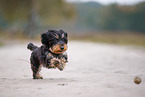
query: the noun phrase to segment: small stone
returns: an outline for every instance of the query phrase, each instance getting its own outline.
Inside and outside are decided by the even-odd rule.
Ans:
[[[139,84],[141,83],[141,78],[137,76],[134,78],[134,83]]]

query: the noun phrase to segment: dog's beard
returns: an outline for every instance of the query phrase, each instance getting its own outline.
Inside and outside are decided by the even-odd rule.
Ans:
[[[57,44],[53,46],[48,49],[53,53],[58,54],[62,54],[63,52],[67,50],[67,45],[66,44],[63,46],[64,48],[65,49],[61,50],[62,45],[61,47],[59,44]]]

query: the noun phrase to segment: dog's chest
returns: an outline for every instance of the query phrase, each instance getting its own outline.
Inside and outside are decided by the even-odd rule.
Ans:
[[[45,67],[50,68],[58,68],[59,70],[63,70],[64,67],[67,61],[67,54],[65,51],[63,54],[57,55],[53,55],[52,53],[48,52],[45,53],[46,57],[45,62],[46,62]],[[52,67],[53,66],[55,67]]]

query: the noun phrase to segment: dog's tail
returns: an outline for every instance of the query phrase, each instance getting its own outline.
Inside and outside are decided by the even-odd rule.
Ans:
[[[32,51],[37,48],[39,47],[36,46],[32,44],[34,43],[30,43],[27,45],[27,49],[30,49]]]

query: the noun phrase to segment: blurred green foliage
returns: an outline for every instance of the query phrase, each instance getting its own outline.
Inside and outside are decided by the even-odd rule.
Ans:
[[[81,29],[88,30],[88,31],[92,30],[107,31],[121,32],[125,31],[136,32],[145,33],[145,18],[144,20],[145,14],[145,2],[140,3],[135,5],[120,5],[116,4],[106,5],[107,6],[94,2],[89,2],[87,3],[77,3],[73,4],[76,6],[77,17],[76,24],[76,28]]]
[[[135,5],[117,5],[119,4],[103,5],[101,4],[96,2],[76,3],[69,3],[64,0],[0,0],[0,33],[5,32],[3,33],[8,33],[8,35],[19,35],[33,37],[38,34],[39,34],[47,29],[55,28],[59,29],[60,28],[65,29],[72,34],[90,34],[99,32],[103,32],[110,33],[110,31],[114,33],[124,33],[128,32],[135,33],[141,33],[145,34],[145,2],[142,2]]]
[[[31,37],[33,37],[36,33],[40,33],[40,28],[41,30],[42,26],[47,26],[48,28],[48,25],[58,24],[65,19],[65,20],[70,19],[72,19],[74,14],[74,10],[72,6],[64,1],[65,0],[0,0],[0,30],[10,30],[9,32],[14,34],[14,33],[18,32],[19,34],[20,32],[25,34]]]

